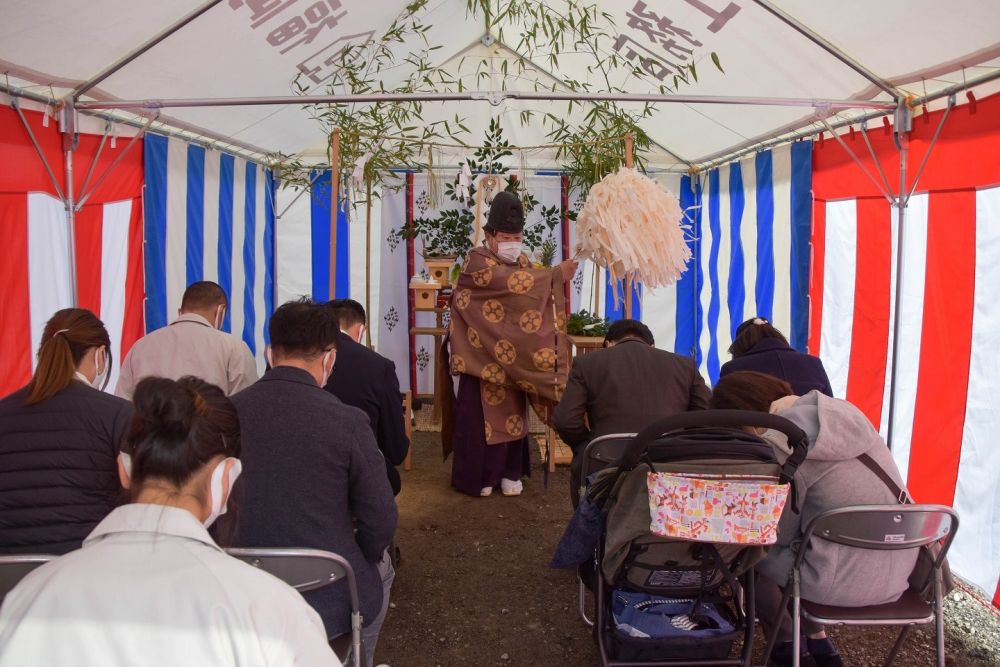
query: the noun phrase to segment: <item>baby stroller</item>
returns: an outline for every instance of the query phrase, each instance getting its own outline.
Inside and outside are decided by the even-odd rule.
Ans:
[[[727,410],[684,413],[661,420],[633,436],[603,436],[592,441],[584,452],[583,477],[587,481],[586,501],[600,508],[605,519],[603,533],[594,555],[595,634],[603,666],[648,665],[751,665],[754,628],[754,567],[774,540],[781,511],[794,511],[794,496],[789,482],[808,451],[805,432],[786,419],[764,413]],[[783,465],[778,462],[771,443],[739,427],[764,427],[786,435],[791,453]],[[730,658],[731,647],[742,634],[743,642],[739,657]]]

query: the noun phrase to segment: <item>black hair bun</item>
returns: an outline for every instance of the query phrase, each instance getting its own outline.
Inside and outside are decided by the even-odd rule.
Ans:
[[[196,410],[196,403],[200,397],[190,389],[172,380],[156,377],[148,377],[139,382],[134,393],[135,416],[145,424],[148,435],[152,435],[161,440],[184,440],[192,428]]]

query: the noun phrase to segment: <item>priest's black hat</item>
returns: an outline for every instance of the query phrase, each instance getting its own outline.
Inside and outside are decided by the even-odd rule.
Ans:
[[[494,196],[484,230],[494,234],[498,232],[514,234],[523,233],[525,222],[524,210],[520,198],[515,194],[508,191],[501,191]]]

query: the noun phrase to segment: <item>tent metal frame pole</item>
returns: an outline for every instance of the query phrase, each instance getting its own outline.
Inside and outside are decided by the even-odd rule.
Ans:
[[[956,103],[955,94],[949,95],[949,103],[929,144],[923,160],[915,175],[912,186],[907,191],[906,182],[906,165],[908,154],[908,140],[905,136],[901,137],[899,132],[895,132],[895,141],[900,153],[900,195],[894,204],[897,208],[897,227],[896,288],[894,298],[893,329],[893,349],[889,381],[889,394],[886,441],[891,450],[893,443],[895,404],[895,390],[897,382],[897,367],[899,352],[899,341],[901,325],[900,311],[902,294],[902,281],[904,254],[903,250],[905,211],[931,154],[937,143],[946,121]],[[897,113],[897,124],[901,124],[909,131],[912,121],[912,117],[908,108],[901,107],[901,112],[906,114],[902,120]]]
[[[258,147],[197,127],[174,124],[174,119],[159,120],[160,126],[156,128],[156,132],[169,137],[175,137],[214,150],[221,150],[259,164],[263,163],[261,156],[267,156],[271,151]],[[137,118],[120,117],[107,112],[78,109],[78,113],[105,121],[139,129],[144,127],[147,115],[143,114],[136,114]],[[13,98],[19,98],[49,106],[61,104],[49,97],[0,82],[0,92]]]
[[[71,307],[77,307],[79,302],[77,272],[76,239],[75,221],[76,213],[74,198],[74,153],[78,140],[76,111],[70,101],[63,107],[64,123],[61,127],[65,160],[66,196],[64,201],[66,213],[68,246],[68,256],[70,268],[70,303]]]
[[[834,138],[844,150],[876,187],[880,192],[890,203],[894,203],[894,195],[874,177],[857,155],[853,152],[840,135],[830,125],[824,118],[823,123],[827,130],[830,131]]]
[[[892,450],[894,429],[893,424],[895,412],[895,393],[897,382],[897,371],[901,322],[900,312],[902,296],[904,260],[905,211],[908,203],[908,198],[903,198],[906,191],[906,167],[908,156],[908,132],[910,128],[908,123],[905,127],[894,129],[894,140],[899,152],[899,195],[893,203],[897,210],[896,251],[896,275],[894,301],[892,342],[893,347],[889,380],[889,394],[886,437],[887,447]],[[910,115],[909,109],[901,102],[901,110]]]
[[[119,59],[88,80],[80,84],[70,92],[70,96],[73,100],[77,100],[84,94],[161,42],[221,2],[223,0],[209,0],[183,17],[179,19]]]
[[[915,191],[920,178],[924,171],[932,151],[938,140],[945,123],[957,102],[955,95],[949,96],[949,102],[935,131],[929,144],[928,149],[920,165],[915,173],[912,185],[906,194],[906,201],[908,201]]]
[[[867,120],[863,120],[860,125],[862,137],[874,164],[883,182],[886,192],[892,193],[891,186],[879,159],[871,143],[867,128]]]
[[[702,169],[711,169],[732,162],[752,153],[771,147],[818,134],[821,130],[813,125],[821,120],[810,120],[807,126],[785,136],[764,140],[745,147],[737,151],[717,153],[702,157],[695,162]],[[1000,69],[987,74],[910,101],[911,107],[915,107],[944,98],[953,96],[980,85],[1000,79]],[[888,115],[889,111],[878,111],[865,114],[858,117],[829,124],[834,129],[839,129],[853,125],[865,120],[872,120]]]
[[[81,188],[79,201],[75,204],[75,211],[79,211],[99,188],[118,165],[128,154],[137,143],[139,139],[143,138],[149,128],[155,120],[157,116],[152,116],[148,120],[145,126],[131,138],[129,142],[125,147],[105,170],[93,185],[88,191],[86,181]],[[91,170],[97,161],[97,157],[95,157]]]
[[[81,194],[87,191],[91,179],[97,164],[105,146],[108,137],[112,129],[111,121],[106,121],[105,129],[100,142],[89,167],[80,190]],[[82,203],[77,205],[76,210],[79,211]]]
[[[847,109],[866,108],[890,111],[896,109],[896,102],[877,101],[860,99],[782,98],[724,96],[600,93],[495,91],[475,91],[471,92],[425,93],[385,93],[307,96],[278,96],[235,98],[205,98],[87,101],[78,102],[77,108],[90,110],[127,109],[153,109],[187,107],[298,105],[404,102],[485,101],[497,107],[507,100],[565,101],[586,101],[645,102],[683,104],[709,104]]]
[[[796,31],[882,90],[895,98],[900,96],[897,90],[889,83],[868,69],[810,28],[801,22],[773,4],[768,0],[753,0],[756,4]]]
[[[61,201],[65,202],[66,198],[61,187],[32,130],[23,112],[20,107],[20,103],[16,97],[12,97],[11,104],[21,121],[37,154],[41,161],[52,183],[58,197]]]

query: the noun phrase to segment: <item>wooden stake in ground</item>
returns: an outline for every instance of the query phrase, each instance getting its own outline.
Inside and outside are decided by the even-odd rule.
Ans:
[[[336,299],[336,270],[339,197],[340,153],[340,128],[334,128],[331,135],[330,145],[331,151],[330,161],[331,167],[331,186],[330,241],[329,278],[329,300]]]

